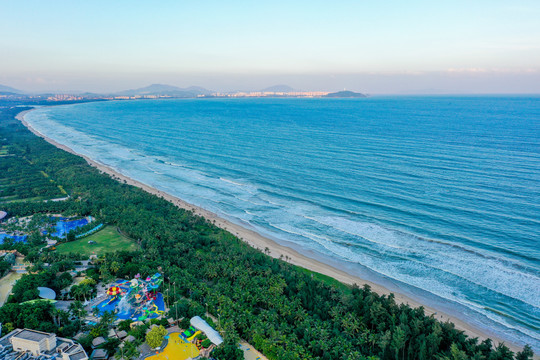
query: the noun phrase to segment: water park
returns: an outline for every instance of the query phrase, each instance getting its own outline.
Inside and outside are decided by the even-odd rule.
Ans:
[[[200,355],[204,357],[209,357],[214,347],[224,342],[219,333],[215,330],[204,320],[200,316],[196,316],[190,319],[190,324],[189,328],[182,332],[173,332],[165,336],[166,343],[161,352],[157,350],[156,354],[148,357],[145,359],[158,360],[167,360],[171,359],[180,360],[185,360],[195,358]]]
[[[131,280],[118,280],[108,288],[107,293],[108,298],[100,303],[94,306],[102,315],[106,311],[115,313],[116,317],[123,320],[130,319],[134,321],[143,321],[147,319],[157,318],[165,313],[165,306],[163,296],[158,290],[163,281],[161,274],[157,273],[152,276],[144,279],[138,274]]]
[[[93,222],[95,219],[90,216],[79,218],[70,218],[59,216],[47,216],[37,225],[42,235],[59,240],[66,239],[68,233],[79,229]],[[15,243],[26,243],[28,238],[28,234],[35,229],[31,224],[34,217],[30,217],[14,218],[8,219],[4,226],[13,228],[12,231],[7,231],[0,227],[0,244],[4,243],[7,239]],[[97,224],[94,228],[88,229],[85,233],[76,235],[76,239],[89,235],[102,228],[104,224]]]
[[[17,235],[4,233],[0,233],[0,244],[3,244],[5,240],[5,239],[9,239],[14,242],[12,243],[26,242],[28,237],[27,235]]]
[[[54,224],[53,231],[49,232],[51,237],[56,237],[61,239],[65,239],[67,235],[70,231],[75,230],[81,227],[85,226],[94,221],[94,219],[90,216],[85,217],[78,219],[72,219],[64,217],[51,217],[50,220]],[[43,231],[44,234],[47,234],[47,231]]]

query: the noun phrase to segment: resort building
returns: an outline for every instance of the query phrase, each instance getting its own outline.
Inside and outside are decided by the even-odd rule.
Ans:
[[[29,360],[39,359],[48,360],[86,360],[89,358],[81,345],[69,339],[59,338],[53,333],[49,333],[28,329],[17,329],[0,338],[0,359],[13,360],[23,357]]]
[[[109,357],[107,353],[104,349],[94,349],[91,355],[91,359],[94,360],[107,360]]]
[[[103,337],[99,336],[101,337],[96,337],[92,342],[92,348],[96,348],[100,346],[106,342],[106,341]]]

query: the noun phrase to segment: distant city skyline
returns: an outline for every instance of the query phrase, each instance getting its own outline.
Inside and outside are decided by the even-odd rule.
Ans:
[[[28,0],[23,2],[3,1],[0,17],[0,84],[31,92],[54,91],[85,91],[107,93],[159,83],[182,87],[201,86],[214,91],[255,90],[278,84],[286,84],[298,90],[338,91],[344,89],[368,93],[540,93],[540,3],[536,1],[507,2],[503,1],[401,2],[396,0],[383,2],[341,1],[331,4],[325,1],[223,2],[181,2],[174,1],[150,2],[104,1],[82,2]]]

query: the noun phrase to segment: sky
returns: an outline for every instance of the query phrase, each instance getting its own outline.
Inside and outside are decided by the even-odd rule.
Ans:
[[[254,90],[277,84],[286,84],[300,90],[350,90],[375,93],[540,93],[540,1],[459,0],[449,1],[317,1],[112,1],[0,0],[0,84],[28,91],[81,91],[110,92],[162,83],[184,87],[196,85],[219,91]]]

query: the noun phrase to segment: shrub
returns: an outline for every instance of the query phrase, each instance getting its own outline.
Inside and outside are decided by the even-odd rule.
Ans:
[[[204,339],[206,340],[203,340],[201,344],[203,348],[207,348],[211,346],[212,342],[208,339]]]
[[[159,347],[162,343],[165,335],[167,334],[167,330],[162,326],[157,326],[153,328],[146,335],[146,341],[150,348],[155,348]]]

